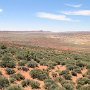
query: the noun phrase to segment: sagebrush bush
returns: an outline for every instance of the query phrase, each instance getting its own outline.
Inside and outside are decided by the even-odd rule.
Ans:
[[[23,61],[19,61],[18,64],[20,66],[26,66],[24,65],[28,62],[25,60],[21,60]]]
[[[27,72],[29,69],[29,68],[25,66],[22,66],[18,67],[18,70],[22,70]]]
[[[1,45],[0,48],[3,49],[7,49],[7,47],[5,45]]]
[[[67,70],[65,70],[60,73],[58,74],[63,75],[68,75],[69,73],[69,71]]]
[[[18,73],[16,74],[11,75],[11,78],[14,78],[19,81],[22,80],[26,79],[25,78],[22,74]]]
[[[2,89],[9,86],[10,84],[8,79],[2,76],[1,78],[0,76],[0,89]]]
[[[30,83],[30,87],[31,85],[32,89],[36,89],[40,88],[40,83],[37,81],[31,80]]]
[[[38,63],[37,62],[32,60],[33,61],[29,61],[27,64],[28,67],[34,68],[38,66]]]
[[[44,80],[48,78],[48,73],[45,71],[40,70],[38,69],[34,69],[36,70],[31,70],[30,73],[31,77],[34,78],[38,78],[40,80]]]
[[[90,85],[84,85],[86,86],[82,86],[77,90],[90,90]]]
[[[64,74],[63,77],[67,80],[71,80],[71,75],[69,74]]]
[[[77,81],[77,84],[83,85],[88,84],[90,84],[90,79],[89,79],[86,77],[81,77],[83,78],[79,78]]]
[[[77,76],[77,73],[74,71],[71,72],[71,73],[73,76]]]
[[[14,68],[16,65],[15,61],[10,57],[6,56],[2,59],[2,60],[0,64],[1,64],[2,67]]]
[[[9,79],[10,83],[13,83],[17,80],[15,78],[11,77]]]
[[[63,84],[63,87],[67,90],[74,90],[74,86],[72,84],[68,83],[67,84]]]
[[[32,80],[26,79],[21,82],[22,87],[25,87],[30,85],[31,81]]]
[[[9,74],[14,74],[15,72],[16,71],[11,68],[6,68],[6,69],[7,74],[11,75]]]
[[[17,85],[13,85],[9,87],[5,90],[23,90],[21,86]]]
[[[54,80],[50,79],[47,79],[44,81],[45,85],[46,86],[44,86],[46,90],[60,90],[58,85],[56,84]]]

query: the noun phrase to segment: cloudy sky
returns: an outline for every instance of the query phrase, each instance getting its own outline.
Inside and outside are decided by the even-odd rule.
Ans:
[[[0,30],[15,30],[13,31],[20,30],[18,31],[23,30],[21,31],[25,30],[29,31],[29,30],[33,31],[33,30],[37,31],[35,30],[53,31],[55,32],[70,31],[90,31],[90,0],[0,0]]]

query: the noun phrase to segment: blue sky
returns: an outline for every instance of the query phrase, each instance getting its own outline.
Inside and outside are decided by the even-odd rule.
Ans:
[[[90,0],[0,0],[0,30],[20,30],[18,31],[23,30],[21,31],[25,30],[29,31],[29,30],[33,31],[33,30],[37,31],[35,30],[53,31],[55,32],[70,31],[90,31]]]

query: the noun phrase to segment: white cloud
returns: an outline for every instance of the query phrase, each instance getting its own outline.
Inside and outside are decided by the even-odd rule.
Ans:
[[[82,6],[82,4],[64,4],[67,6],[71,7],[78,8]]]
[[[62,12],[63,14],[68,15],[79,15],[86,16],[90,16],[90,10],[78,10],[76,11],[66,11]]]
[[[43,12],[38,12],[37,15],[37,17],[49,19],[54,20],[60,20],[67,21],[71,21],[73,20],[69,18],[64,15],[55,14]]]
[[[3,9],[0,9],[0,12],[3,12]]]

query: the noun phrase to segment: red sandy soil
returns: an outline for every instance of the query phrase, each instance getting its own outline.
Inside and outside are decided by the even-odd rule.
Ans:
[[[77,79],[83,77],[82,75],[86,73],[87,71],[86,67],[85,70],[84,68],[81,72],[81,74],[77,74],[77,76],[72,76],[72,80],[75,84],[77,80]]]

